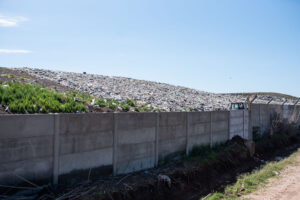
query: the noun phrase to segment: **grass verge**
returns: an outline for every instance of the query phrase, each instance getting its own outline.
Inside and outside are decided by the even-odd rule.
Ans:
[[[210,200],[228,200],[237,199],[241,197],[243,195],[248,194],[258,189],[258,188],[267,184],[269,179],[272,177],[278,176],[280,171],[286,166],[291,164],[295,164],[296,163],[295,158],[296,154],[300,152],[300,150],[298,150],[298,151],[287,158],[277,162],[271,162],[267,164],[262,168],[256,171],[249,174],[242,175],[237,181],[235,184],[226,187],[223,193],[216,192],[211,195],[201,199]]]

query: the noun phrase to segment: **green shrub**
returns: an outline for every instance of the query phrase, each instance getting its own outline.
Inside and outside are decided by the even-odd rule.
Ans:
[[[119,104],[119,102],[117,100],[113,99],[107,99],[106,101],[108,105],[109,108],[113,110],[116,110],[118,108]]]
[[[78,112],[76,111],[86,112],[87,110],[84,105],[85,101],[87,101],[92,98],[85,94],[81,94],[77,92],[70,92],[65,95],[56,92],[49,89],[43,88],[39,85],[35,85],[15,83],[10,83],[7,87],[0,86],[0,104],[9,107],[10,112],[15,113],[38,113],[61,112]]]
[[[143,103],[143,105],[142,103],[139,107],[138,105],[138,108],[140,111],[150,112],[154,110],[153,106],[150,104]]]
[[[129,105],[126,103],[122,103],[121,106],[122,110],[125,111],[129,111],[130,109],[130,105]]]
[[[139,107],[134,107],[134,111],[139,112],[140,112]]]
[[[17,83],[10,83],[6,86],[0,85],[0,104],[9,107],[10,112],[15,113],[46,113],[65,112],[69,113],[82,112],[88,112],[87,107],[84,105],[89,105],[94,98],[88,94],[77,92],[79,91],[71,91],[64,94],[58,93],[57,90],[44,88],[38,85],[23,84]],[[139,104],[134,100],[128,99],[122,103],[114,99],[110,99],[96,98],[95,103],[100,107],[107,107],[113,110],[117,110],[120,106],[123,111],[129,111],[132,107],[136,112],[143,111],[150,112],[154,109],[151,104]]]
[[[124,102],[127,104],[132,107],[135,107],[137,103],[135,100],[128,99]]]
[[[103,98],[99,98],[96,100],[96,104],[100,106],[98,107],[107,107],[108,106],[104,99]]]
[[[71,97],[74,101],[85,103],[90,103],[92,101],[93,97],[88,94],[85,93],[81,93],[77,91],[71,91],[67,93],[67,96]]]

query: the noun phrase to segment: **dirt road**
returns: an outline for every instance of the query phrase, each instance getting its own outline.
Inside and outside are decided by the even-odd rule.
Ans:
[[[261,200],[299,200],[300,198],[300,152],[298,152],[296,158],[295,156],[296,163],[288,166],[283,169],[280,173],[280,177],[278,178],[272,178],[266,186],[253,193],[249,195],[247,195],[242,199]]]

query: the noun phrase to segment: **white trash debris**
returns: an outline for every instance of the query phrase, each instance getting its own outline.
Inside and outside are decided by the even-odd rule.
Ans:
[[[160,175],[162,174],[158,175],[158,181],[160,182],[167,183],[168,187],[171,188],[171,179],[166,175]]]

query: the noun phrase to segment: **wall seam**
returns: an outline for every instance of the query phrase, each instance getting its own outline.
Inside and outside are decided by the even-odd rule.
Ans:
[[[231,129],[230,130],[231,122],[231,112],[229,109],[228,120],[228,140],[232,139],[230,138],[231,136],[231,131],[230,133]]]
[[[186,155],[189,155],[189,112],[186,112]]]
[[[157,112],[156,115],[156,121],[155,136],[155,162],[154,164],[156,168],[158,165],[158,150],[159,140],[158,136],[159,132],[159,112]]]
[[[53,115],[54,121],[54,138],[53,143],[54,141],[53,150],[53,184],[58,184],[59,178],[59,153],[60,149],[59,138],[59,126],[60,116],[59,114],[55,114]]]
[[[117,130],[117,114],[115,113],[113,113],[113,124],[112,122],[113,126],[113,174],[114,176],[117,175],[117,148],[118,142],[117,133],[116,128]]]
[[[213,145],[212,136],[212,112],[210,112],[210,147],[214,146]]]

